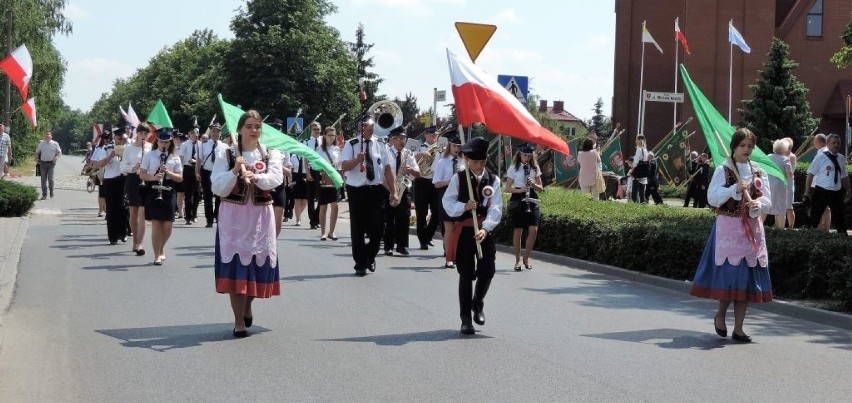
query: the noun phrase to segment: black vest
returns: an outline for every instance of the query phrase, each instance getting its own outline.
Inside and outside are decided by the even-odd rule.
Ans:
[[[737,200],[730,198],[720,206],[716,208],[716,214],[733,217],[741,217],[743,214],[742,205],[745,200],[742,197],[741,200]],[[725,177],[725,187],[735,186],[737,184],[737,180],[733,170],[727,166],[723,166]],[[763,196],[762,190],[756,188],[754,184],[752,183],[748,190],[749,194],[753,200]]]
[[[241,179],[237,177],[237,182],[229,195],[222,200],[238,204],[247,204],[248,198],[248,190],[249,186]],[[272,203],[271,190],[263,190],[254,186],[253,199],[253,204],[258,205],[267,205]],[[234,169],[236,157],[235,152],[232,147],[226,154],[228,159],[229,171]],[[263,156],[262,160],[268,169],[269,155],[267,151],[262,149],[261,153]]]
[[[483,206],[482,201],[484,197],[481,190],[487,186],[493,186],[493,178],[490,172],[486,169],[479,182],[471,171],[470,174],[471,183],[474,187],[473,196],[477,203],[476,213],[478,218],[486,218],[489,206]],[[467,170],[456,173],[459,185],[457,198],[459,202],[466,203],[470,200],[468,189],[467,181],[464,175],[469,171]],[[471,217],[470,212],[466,212],[458,217],[452,217],[452,221],[463,221]],[[498,190],[492,189],[493,193]]]

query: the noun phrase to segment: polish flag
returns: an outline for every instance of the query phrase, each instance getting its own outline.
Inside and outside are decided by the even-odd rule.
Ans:
[[[35,97],[31,98],[25,103],[21,107],[23,111],[32,124],[32,128],[35,128],[37,124],[36,108],[35,103]]]
[[[685,36],[681,31],[679,27],[679,17],[675,19],[675,40],[680,42],[682,45],[684,49],[687,54],[691,54],[690,50],[689,49],[687,40]]]
[[[469,126],[477,122],[482,123],[492,132],[512,137],[524,141],[544,146],[566,155],[571,154],[566,142],[539,124],[517,98],[499,84],[495,77],[488,74],[475,65],[447,49],[448,60],[456,111],[459,123],[464,126]]]
[[[27,99],[29,83],[33,73],[33,65],[31,56],[26,46],[22,44],[9,55],[0,62],[0,69],[6,73],[14,85],[19,89],[22,99]]]

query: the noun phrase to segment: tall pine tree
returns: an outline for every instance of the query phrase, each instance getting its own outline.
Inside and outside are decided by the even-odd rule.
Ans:
[[[758,137],[758,146],[765,150],[772,150],[772,141],[786,137],[791,137],[797,145],[818,126],[818,120],[813,117],[806,96],[808,89],[793,73],[798,63],[789,58],[789,45],[775,37],[768,53],[769,58],[755,84],[749,85],[754,97],[750,100],[743,100],[744,108],[742,112],[743,124],[754,132]]]
[[[368,56],[369,51],[373,48],[374,44],[365,42],[364,24],[360,22],[356,31],[355,42],[349,44],[350,50],[357,63],[357,75],[359,79],[366,79],[364,91],[367,97],[364,103],[365,107],[371,105],[377,101],[386,99],[385,97],[377,95],[379,85],[384,81],[377,74],[370,70],[375,66],[372,56]]]

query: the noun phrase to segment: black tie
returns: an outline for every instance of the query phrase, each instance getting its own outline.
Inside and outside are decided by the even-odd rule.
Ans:
[[[211,153],[212,153],[211,160],[211,162],[215,163],[215,154],[216,148],[218,144],[218,141],[214,141],[213,146]]]
[[[454,173],[456,172],[456,168],[458,161],[458,160],[457,156],[453,156],[452,161],[452,172]]]
[[[401,163],[401,153],[402,152],[398,151],[396,157],[396,168],[395,166],[396,171],[394,172],[399,172],[399,170]]]
[[[841,169],[837,157],[839,156],[831,154],[830,152],[825,152],[826,156],[830,159],[834,166],[834,182],[836,185],[839,181],[839,173]]]
[[[370,151],[370,146],[371,140],[365,140],[365,156],[366,176],[369,182],[375,180],[374,163]]]
[[[194,159],[195,159],[196,155],[196,142],[193,142],[191,143],[192,147],[192,151],[191,158]]]

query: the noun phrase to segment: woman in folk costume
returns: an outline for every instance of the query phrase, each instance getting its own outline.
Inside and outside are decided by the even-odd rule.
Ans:
[[[269,150],[258,143],[262,132],[262,119],[257,111],[249,110],[240,117],[236,130],[238,137],[233,147],[219,151],[212,173],[212,191],[221,198],[215,246],[215,266],[216,292],[229,294],[235,322],[233,333],[234,337],[246,337],[253,321],[251,304],[255,298],[266,298],[280,294],[279,273],[275,220],[271,192],[283,182],[281,154],[275,150]]]
[[[697,270],[691,290],[691,295],[719,300],[719,305],[714,320],[715,332],[722,337],[727,337],[726,312],[733,302],[735,319],[732,339],[739,342],[751,342],[751,338],[742,329],[748,302],[762,303],[772,301],[772,291],[763,223],[759,219],[759,211],[770,207],[771,199],[766,172],[749,160],[756,143],[756,136],[748,129],[740,128],[733,134],[730,146],[732,156],[716,168],[708,190],[708,200],[711,205],[716,206],[716,220],[712,228]]]

